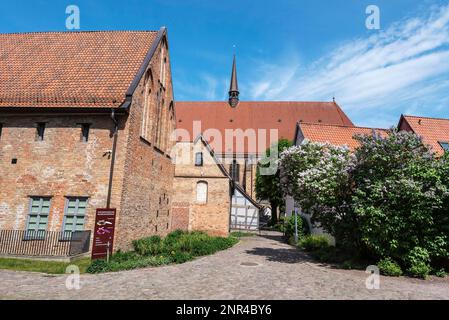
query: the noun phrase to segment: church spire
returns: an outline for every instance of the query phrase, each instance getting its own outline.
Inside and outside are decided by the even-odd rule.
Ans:
[[[234,54],[232,72],[230,85],[229,96],[229,102],[230,106],[234,108],[238,105],[239,101],[239,94],[237,78],[236,63],[236,59]]]

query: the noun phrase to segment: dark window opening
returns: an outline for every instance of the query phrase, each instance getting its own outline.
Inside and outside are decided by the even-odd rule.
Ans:
[[[11,161],[12,164],[17,164],[17,158],[13,158]]]
[[[90,124],[85,123],[81,123],[81,141],[84,142],[88,142],[89,136]]]
[[[230,167],[230,173],[231,177],[234,181],[238,183],[239,181],[239,176],[240,166],[235,159],[233,162]]]
[[[195,166],[203,166],[203,153],[201,152],[199,152],[195,154]]]
[[[36,140],[39,141],[43,141],[44,139],[44,135],[46,124],[47,123],[41,122],[39,123],[37,123],[36,132]]]

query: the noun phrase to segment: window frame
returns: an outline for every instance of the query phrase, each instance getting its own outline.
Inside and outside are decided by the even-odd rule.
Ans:
[[[201,181],[197,181],[196,186],[196,197],[195,199],[197,204],[207,204],[208,202],[208,182],[203,180],[199,180]],[[203,201],[199,200],[198,196],[199,194],[198,189],[200,185],[205,185],[205,200]]]
[[[29,208],[28,213],[25,230],[25,240],[45,240],[46,233],[48,226],[48,220],[50,215],[52,200],[52,196],[29,196]],[[43,230],[43,234],[39,235],[40,232],[39,227],[41,223],[42,213],[42,209],[44,200],[48,200],[49,202],[48,208],[48,212],[46,216],[47,220],[45,224],[45,230]],[[32,214],[33,202],[37,199],[39,199],[39,205],[37,214]],[[30,223],[32,216],[36,216],[36,221],[35,223],[36,227],[32,231],[30,228]]]
[[[71,234],[80,230],[76,230],[77,222],[81,215],[78,214],[79,204],[80,200],[85,200],[85,211],[83,216],[82,214],[83,224],[83,229],[84,229],[86,221],[87,214],[88,202],[89,197],[85,196],[66,196],[64,210],[64,215],[62,225],[61,236],[61,240],[65,240],[67,241],[71,239]],[[75,212],[69,215],[68,212],[69,204],[71,200],[76,200]],[[66,230],[66,223],[68,216],[73,218],[72,226],[72,230]]]

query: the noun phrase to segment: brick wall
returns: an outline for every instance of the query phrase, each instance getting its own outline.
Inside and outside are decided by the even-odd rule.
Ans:
[[[170,134],[175,125],[171,76],[168,50],[165,44],[161,44],[152,59],[133,96],[128,123],[129,131],[127,145],[126,158],[123,169],[124,173],[122,200],[122,210],[117,220],[116,249],[129,249],[132,240],[152,235],[166,235],[170,230],[170,221],[173,186],[174,166],[170,157],[171,147]],[[162,84],[161,65],[161,59],[166,59],[165,86]]]
[[[204,231],[211,235],[220,236],[227,236],[229,232],[230,206],[229,179],[220,169],[215,161],[204,146],[200,139],[195,144],[191,143],[177,143],[173,204],[172,229],[180,228],[183,229]],[[198,182],[206,182],[208,187],[207,198],[207,203],[201,203],[197,201],[197,186]],[[198,151],[203,153],[203,166],[195,166],[195,155]]]
[[[114,125],[108,114],[104,115],[9,115],[1,114],[0,121],[3,125],[2,135],[0,139],[0,229],[25,229],[30,206],[30,196],[51,196],[51,205],[47,230],[54,231],[62,231],[62,226],[66,197],[70,196],[83,197],[88,197],[88,205],[86,217],[85,230],[92,230],[95,217],[95,209],[106,206],[110,164],[111,160],[109,152],[112,148],[113,139],[111,135]],[[123,166],[124,160],[124,150],[126,135],[124,128],[125,118],[121,118],[116,161],[116,166]],[[120,209],[122,172],[117,172],[114,178],[114,184],[111,205]],[[81,127],[78,123],[91,123],[88,142],[81,142]],[[45,122],[46,126],[43,141],[36,141],[36,126],[37,122]],[[12,165],[12,159],[17,159],[17,163]]]

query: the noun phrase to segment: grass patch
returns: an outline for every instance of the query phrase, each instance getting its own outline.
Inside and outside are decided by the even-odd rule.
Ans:
[[[212,237],[202,232],[186,232],[178,230],[168,234],[163,240],[158,236],[149,237],[133,241],[134,251],[124,252],[118,252],[113,255],[109,262],[102,260],[96,260],[88,267],[87,272],[91,273],[112,272],[154,266],[158,266],[176,263],[183,263],[192,260],[196,257],[212,254],[218,251],[230,248],[238,242],[238,238],[231,236],[227,238],[217,237]]]
[[[231,232],[230,235],[232,237],[240,238],[245,237],[249,237],[256,236],[256,234],[254,233],[238,231],[233,231],[235,232]]]
[[[46,261],[29,259],[7,258],[0,258],[0,269],[5,269],[10,270],[21,271],[38,272],[52,274],[65,274],[66,268],[70,265],[77,265],[79,268],[81,273],[85,273],[91,262],[90,258],[83,258],[75,260],[70,262]]]

